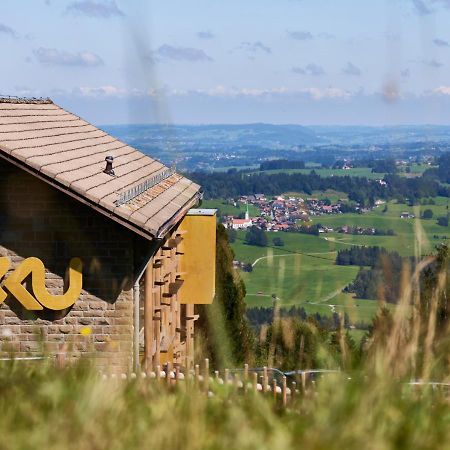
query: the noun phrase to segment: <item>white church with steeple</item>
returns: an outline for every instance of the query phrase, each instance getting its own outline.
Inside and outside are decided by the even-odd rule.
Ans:
[[[245,219],[232,218],[230,222],[228,224],[228,228],[237,229],[246,229],[252,226],[252,221],[249,214],[249,210],[248,201],[246,207]]]

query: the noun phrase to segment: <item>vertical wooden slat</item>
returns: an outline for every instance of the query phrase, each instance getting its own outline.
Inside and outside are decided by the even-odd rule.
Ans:
[[[154,282],[153,277],[153,258],[152,258],[146,269],[144,282],[145,282],[144,311],[144,358],[145,356],[144,366],[146,371],[150,371],[152,368],[153,347],[154,337],[154,318],[153,295],[153,286]]]
[[[194,304],[187,304],[185,309],[186,313],[186,368],[191,369],[193,365],[194,359],[194,319],[193,321],[194,313]]]
[[[161,301],[162,291],[162,287],[158,286],[157,292],[155,296],[155,306],[158,310],[157,318],[155,319],[154,328],[155,349],[154,362],[154,366],[160,366],[160,350],[162,315]],[[161,281],[161,275],[162,269],[160,263],[159,265],[155,270],[156,273],[155,280],[159,282]],[[161,248],[158,252],[158,257],[161,258],[162,254]]]

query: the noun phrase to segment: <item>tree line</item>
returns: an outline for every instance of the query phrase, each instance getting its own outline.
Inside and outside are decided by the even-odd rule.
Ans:
[[[353,247],[349,249],[339,250],[336,259],[336,264],[341,265],[350,265],[361,266],[356,278],[344,289],[345,292],[354,293],[358,298],[367,299],[381,299],[390,303],[395,303],[399,300],[402,287],[400,281],[404,270],[412,269],[415,264],[413,258],[400,256],[397,252],[390,252],[383,248],[375,246],[373,247]]]
[[[277,160],[264,161],[260,165],[260,171],[272,170],[283,169],[305,169],[305,162],[300,160],[275,159]]]
[[[385,176],[384,180],[388,185],[383,185],[375,180],[370,180],[364,177],[341,176],[329,177],[321,177],[314,170],[307,174],[296,173],[292,174],[281,173],[269,174],[263,172],[253,173],[242,172],[228,173],[214,173],[194,172],[186,175],[191,179],[203,187],[205,198],[234,198],[244,195],[248,195],[256,193],[262,193],[269,196],[278,195],[283,192],[303,192],[308,195],[312,195],[313,191],[324,191],[328,189],[346,193],[350,200],[358,203],[363,206],[373,206],[376,199],[383,199],[388,200],[397,199],[403,202],[407,199],[414,204],[423,198],[434,197],[438,195],[450,197],[450,188],[441,185],[436,179],[429,177],[405,178],[394,174]]]

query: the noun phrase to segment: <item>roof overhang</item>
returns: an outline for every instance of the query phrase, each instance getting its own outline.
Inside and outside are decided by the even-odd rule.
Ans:
[[[201,198],[201,192],[196,192],[190,200],[173,216],[163,224],[155,234],[153,234],[137,226],[107,209],[85,197],[82,196],[64,185],[27,165],[9,154],[5,149],[0,146],[0,158],[7,161],[35,177],[82,203],[123,226],[135,233],[149,240],[160,239],[182,219],[190,209],[198,204]]]

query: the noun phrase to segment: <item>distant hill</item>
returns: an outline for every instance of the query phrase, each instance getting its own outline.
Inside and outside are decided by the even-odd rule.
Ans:
[[[298,125],[277,125],[257,123],[253,124],[233,125],[141,125],[125,125],[103,126],[105,130],[125,140],[137,140],[141,143],[145,141],[159,141],[164,138],[178,142],[182,141],[186,143],[199,142],[214,144],[231,144],[243,146],[262,145],[268,148],[289,147],[299,145],[307,145],[325,143],[324,139],[320,139],[312,129]]]
[[[258,168],[262,162],[278,159],[294,161],[300,160],[316,164],[333,165],[336,160],[348,159],[371,159],[376,152],[377,158],[401,158],[429,156],[438,156],[443,152],[450,150],[450,127],[440,126],[399,126],[395,127],[327,126],[276,125],[260,123],[249,124],[181,125],[141,124],[101,126],[108,133],[167,164],[176,164],[179,169],[188,171],[201,170],[205,171],[226,170],[230,168]]]

